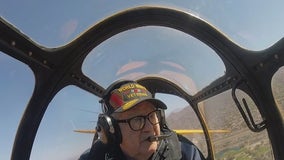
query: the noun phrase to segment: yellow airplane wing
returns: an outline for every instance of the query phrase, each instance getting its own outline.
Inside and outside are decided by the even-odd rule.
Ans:
[[[173,131],[177,132],[176,133],[184,135],[185,134],[191,134],[200,133],[204,133],[203,130],[199,129],[193,129],[189,130],[185,129],[178,129]],[[209,130],[209,133],[228,133],[231,131],[227,130]]]
[[[199,129],[189,129],[191,130],[185,129],[177,129],[173,131],[177,132],[176,133],[184,135],[185,134],[192,134],[199,133],[203,133],[203,130]],[[85,133],[89,133],[93,134],[96,133],[96,130],[74,130],[74,132]],[[231,131],[227,130],[209,130],[209,133],[228,133]]]
[[[74,132],[83,133],[88,133],[95,134],[96,132],[96,130],[74,130]]]

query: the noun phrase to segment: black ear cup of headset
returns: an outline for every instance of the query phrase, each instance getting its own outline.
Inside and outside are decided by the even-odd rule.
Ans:
[[[98,116],[98,120],[96,130],[98,134],[99,138],[104,144],[109,145],[116,144],[120,144],[122,139],[121,137],[121,133],[118,125],[112,117],[105,114],[101,114]]]
[[[132,82],[134,82],[135,81],[127,80],[120,80],[115,82],[106,89],[104,93],[100,102],[102,105],[103,114],[100,114],[98,117],[97,125],[96,129],[100,139],[103,143],[109,145],[116,144],[120,144],[122,140],[122,138],[119,126],[116,122],[110,115],[113,111],[114,111],[112,107],[109,103],[109,99],[113,90],[118,88],[124,84]]]
[[[165,117],[165,111],[163,109],[159,109],[161,114],[160,117],[160,122],[159,124],[162,130],[162,128],[167,128],[168,127],[167,124]]]

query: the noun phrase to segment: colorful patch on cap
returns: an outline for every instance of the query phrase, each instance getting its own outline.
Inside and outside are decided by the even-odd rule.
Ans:
[[[140,101],[150,98],[152,98],[152,96],[150,92],[144,87],[138,84],[134,83],[129,83],[124,85],[119,88],[112,91],[111,96],[109,102],[112,106],[117,112],[122,112],[132,107]]]

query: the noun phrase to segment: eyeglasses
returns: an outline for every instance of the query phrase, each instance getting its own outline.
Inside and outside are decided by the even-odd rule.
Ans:
[[[138,116],[123,120],[115,120],[119,123],[128,123],[130,127],[133,131],[138,131],[143,129],[146,123],[146,117],[152,125],[155,125],[159,123],[161,118],[161,111],[159,110],[155,110],[151,112],[148,115],[144,116]]]

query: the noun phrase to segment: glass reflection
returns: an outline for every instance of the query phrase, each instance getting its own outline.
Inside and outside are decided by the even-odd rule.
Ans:
[[[224,64],[213,50],[198,40],[182,32],[170,28],[162,27],[144,27],[126,31],[114,36],[97,47],[89,54],[83,64],[82,70],[85,74],[105,87],[113,81],[120,78],[133,79],[140,78],[147,74],[164,77],[178,84],[191,94],[193,94],[224,74],[225,70]]]

